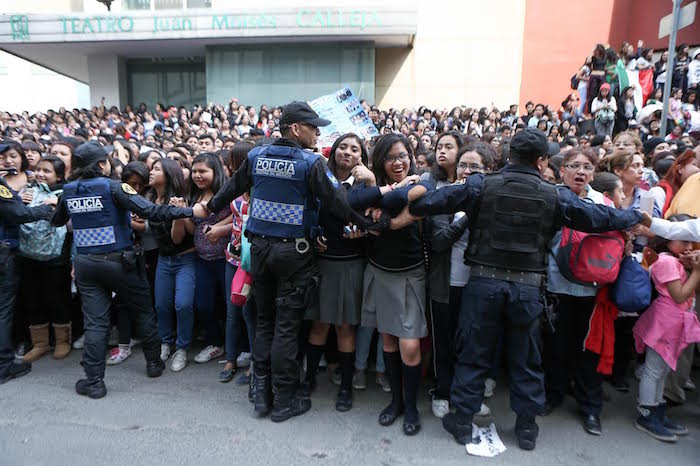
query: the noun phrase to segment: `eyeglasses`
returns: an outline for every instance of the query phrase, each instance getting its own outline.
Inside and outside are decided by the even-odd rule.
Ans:
[[[396,162],[397,160],[403,162],[407,161],[409,159],[409,155],[407,153],[403,153],[399,155],[394,157],[388,157],[386,158],[384,163],[387,164],[392,164]]]
[[[576,171],[582,168],[585,172],[591,173],[595,170],[594,166],[590,164],[572,163],[573,164],[568,164],[564,166],[574,171]]]
[[[468,169],[473,172],[478,171],[482,171],[484,170],[484,166],[476,163],[458,163],[457,168],[461,170],[466,170]]]

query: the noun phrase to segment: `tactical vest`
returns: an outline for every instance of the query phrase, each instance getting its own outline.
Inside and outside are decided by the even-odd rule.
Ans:
[[[250,215],[245,229],[251,233],[281,238],[311,238],[318,223],[319,202],[308,189],[308,179],[311,167],[318,160],[319,156],[299,148],[279,145],[267,145],[252,149],[247,156],[252,169],[253,188],[251,192]]]
[[[110,187],[110,181],[106,178],[101,177],[72,182],[64,186],[63,199],[67,205],[73,227],[74,241],[78,253],[99,254],[120,251],[133,245],[132,238],[131,221],[129,212],[118,207],[114,202]]]
[[[543,181],[535,175],[516,171],[503,171],[484,178],[481,203],[475,225],[470,230],[470,241],[465,256],[467,264],[476,264],[517,271],[546,273],[549,243],[555,233],[554,220],[559,201],[556,187]]]

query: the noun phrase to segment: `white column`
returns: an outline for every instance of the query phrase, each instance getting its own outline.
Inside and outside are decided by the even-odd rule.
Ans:
[[[126,67],[125,60],[115,55],[93,55],[87,57],[88,67],[88,74],[90,93],[90,106],[96,106],[100,104],[102,97],[105,98],[104,104],[108,108],[113,105],[121,109],[126,105],[127,98]]]

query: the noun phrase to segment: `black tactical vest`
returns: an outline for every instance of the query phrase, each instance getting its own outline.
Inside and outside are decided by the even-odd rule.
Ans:
[[[554,220],[558,204],[558,196],[556,187],[542,180],[534,174],[515,171],[504,171],[485,177],[482,192],[482,197],[475,224],[470,230],[469,246],[465,254],[466,264],[475,264],[517,271],[545,273],[547,268],[547,258],[549,251],[549,243],[555,233]]]

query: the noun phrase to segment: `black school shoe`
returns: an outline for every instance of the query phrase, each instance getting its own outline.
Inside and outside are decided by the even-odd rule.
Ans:
[[[584,430],[588,433],[592,435],[599,436],[602,434],[602,427],[599,416],[591,414],[584,414],[582,423]]]
[[[336,410],[340,412],[347,412],[352,408],[353,400],[352,390],[347,388],[343,388],[341,387],[338,392],[335,406]]]

